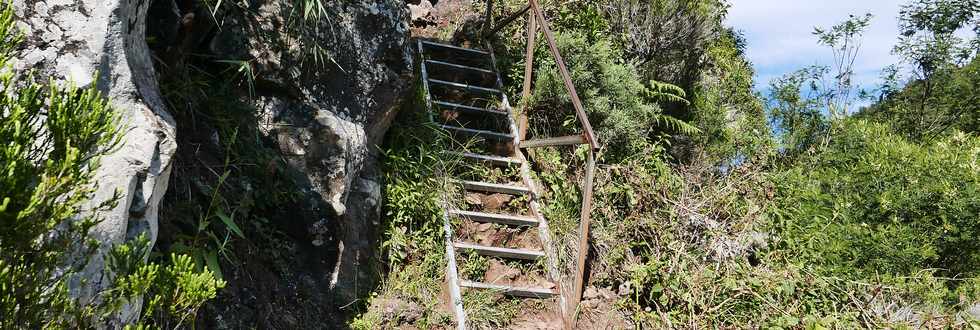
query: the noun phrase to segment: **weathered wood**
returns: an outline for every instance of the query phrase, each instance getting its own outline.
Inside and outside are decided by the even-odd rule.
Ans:
[[[431,46],[444,48],[451,49],[459,51],[472,53],[482,55],[487,55],[490,54],[486,51],[476,49],[466,48],[456,46],[448,44],[441,43],[425,40],[419,40],[422,44]]]
[[[486,74],[495,74],[493,71],[481,68],[452,63],[447,62],[443,61],[433,60],[426,60],[425,62],[428,66],[428,64],[432,64],[444,66],[451,67],[458,69],[466,70],[475,71]]]
[[[479,92],[489,94],[503,94],[499,89],[483,87],[472,85],[460,83],[441,80],[437,79],[429,78],[428,82],[443,85],[450,86],[475,92]]]
[[[445,130],[470,135],[491,139],[503,141],[513,140],[513,136],[509,134],[483,130],[479,130],[466,128],[457,126],[445,125],[440,124],[439,127]]]
[[[506,112],[502,111],[488,109],[464,105],[450,102],[440,101],[435,100],[432,104],[445,108],[473,114],[480,114],[503,115],[508,115]]]
[[[450,154],[461,157],[475,160],[488,163],[495,165],[503,166],[520,165],[520,160],[514,158],[480,154],[471,153],[463,152],[449,152]]]
[[[566,65],[557,47],[554,36],[545,17],[544,17],[537,0],[529,0],[532,6],[533,13],[536,16],[552,54],[555,58],[558,65],[559,72],[562,77],[566,89],[569,93],[578,118],[583,127],[585,136],[592,149],[599,149],[599,145],[580,99],[573,83]]]
[[[484,35],[488,34],[488,29],[493,26],[494,22],[493,15],[493,8],[494,0],[486,0],[487,3],[483,25],[481,29]]]
[[[588,142],[584,135],[573,135],[569,136],[550,138],[546,138],[522,141],[519,147],[523,149],[552,146],[560,146],[575,145],[588,144]]]
[[[425,103],[427,111],[427,115],[430,121],[435,122],[434,112],[432,107],[433,101],[431,95],[431,91],[430,86],[428,82],[428,74],[426,66],[422,65],[419,68],[422,79],[422,83],[425,94]],[[419,57],[423,59],[425,55],[424,50],[424,41],[420,40],[419,39],[418,44]]]

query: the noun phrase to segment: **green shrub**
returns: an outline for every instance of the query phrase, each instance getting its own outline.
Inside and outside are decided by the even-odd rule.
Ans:
[[[646,140],[657,137],[657,133],[670,131],[691,134],[699,131],[691,125],[665,114],[659,104],[673,102],[686,103],[684,90],[672,85],[653,81],[645,83],[641,79],[636,67],[632,64],[622,61],[608,40],[600,40],[593,42],[578,32],[568,32],[556,35],[556,42],[563,55],[580,98],[601,143],[609,147],[611,157],[621,157],[643,145]],[[528,115],[532,117],[531,128],[541,133],[553,136],[570,134],[581,131],[580,125],[573,117],[571,98],[565,88],[554,59],[543,47],[538,52],[541,63],[537,71],[537,78],[532,99],[533,110]]]
[[[86,240],[86,233],[97,220],[93,212],[82,212],[83,206],[94,191],[93,175],[100,156],[105,155],[117,140],[116,120],[109,106],[96,90],[51,84],[43,85],[32,82],[32,77],[17,76],[8,64],[10,50],[20,41],[20,33],[14,28],[11,6],[5,3],[0,5],[0,64],[3,72],[0,76],[0,147],[0,252],[0,315],[0,328],[53,326],[66,325],[72,318],[84,313],[68,298],[67,281],[72,272],[82,266],[70,255],[87,256],[92,252],[93,243]],[[112,205],[107,203],[95,207],[96,212]]]
[[[146,238],[114,247],[107,257],[108,263],[103,276],[112,280],[112,286],[84,304],[69,296],[69,283],[94,253],[98,243],[88,236],[89,229],[100,220],[98,213],[115,205],[115,198],[99,205],[87,205],[95,191],[94,175],[100,158],[112,151],[119,141],[117,119],[107,100],[94,87],[84,88],[53,83],[37,84],[32,76],[15,74],[8,64],[10,53],[21,38],[13,25],[13,14],[9,4],[0,4],[0,131],[0,234],[0,328],[88,328],[111,323],[123,306],[140,303],[139,297],[146,295],[147,303],[147,323],[156,323],[164,318],[172,320],[192,320],[198,306],[214,296],[223,283],[214,279],[211,273],[197,271],[186,256],[175,256],[171,265],[146,264],[150,244]],[[165,315],[155,313],[162,305],[167,305]]]
[[[962,67],[945,68],[934,73],[930,80],[919,80],[910,82],[900,90],[886,91],[881,102],[862,110],[857,116],[888,124],[899,134],[915,140],[930,140],[934,138],[946,136],[957,131],[961,131],[976,134],[980,131],[980,58],[974,58],[971,63]],[[893,80],[893,84],[900,83]]]
[[[887,126],[860,121],[850,121],[834,135],[836,139],[826,151],[778,176],[780,210],[778,214],[785,244],[805,262],[820,265],[830,273],[845,276],[867,276],[871,274],[910,275],[927,268],[938,268],[950,276],[977,276],[980,266],[980,224],[976,220],[980,210],[980,169],[977,162],[980,155],[980,139],[962,133],[931,144],[916,144],[890,132]]]
[[[387,136],[383,153],[382,168],[384,172],[382,211],[384,215],[381,240],[382,258],[386,263],[382,283],[371,295],[361,313],[352,319],[349,326],[355,329],[393,328],[398,325],[397,315],[390,315],[383,305],[386,301],[397,300],[423,307],[422,316],[412,325],[423,330],[450,324],[451,316],[440,307],[440,296],[444,284],[446,261],[443,213],[443,195],[446,178],[444,174],[453,171],[454,162],[442,153],[448,143],[446,136],[433,127],[421,127],[428,119],[424,112],[405,109]]]
[[[745,40],[733,31],[727,31],[708,46],[707,61],[703,80],[696,84],[691,94],[693,124],[699,128],[703,133],[695,137],[695,143],[717,162],[725,162],[735,160],[743,156],[745,160],[765,159],[773,152],[773,138],[761,100],[754,91],[754,78],[755,72],[751,64],[744,57]]]

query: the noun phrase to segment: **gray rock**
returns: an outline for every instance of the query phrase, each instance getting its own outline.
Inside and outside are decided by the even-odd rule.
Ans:
[[[434,8],[430,1],[426,0],[422,0],[417,4],[408,4],[411,14],[411,20],[413,21],[426,20],[431,18],[431,13]]]
[[[377,299],[373,301],[371,310],[376,310],[380,311],[380,316],[382,323],[390,327],[406,324],[410,325],[422,318],[424,310],[421,306],[414,302],[406,301],[398,299],[386,298],[384,299]]]
[[[221,32],[207,44],[207,49],[224,59],[249,60],[253,65],[257,94],[249,99],[262,113],[262,130],[277,142],[283,156],[293,169],[312,211],[307,220],[312,243],[339,254],[331,275],[331,291],[348,300],[371,289],[373,253],[380,219],[381,190],[376,149],[411,86],[413,71],[407,7],[401,0],[324,1],[329,17],[313,22],[299,34],[290,29],[293,0],[248,1],[250,20],[218,13],[215,19],[221,21]],[[92,230],[104,249],[147,233],[152,243],[157,237],[159,204],[167,188],[175,149],[175,124],[162,99],[145,37],[149,0],[14,0],[17,25],[24,30],[25,42],[13,57],[16,72],[34,70],[39,80],[72,81],[81,86],[95,85],[111,99],[126,127],[121,148],[103,160],[96,179],[100,184],[92,205],[120,193],[119,204],[104,215],[105,219]],[[105,264],[99,253],[86,266],[73,291],[85,300],[112,282],[103,276]],[[140,301],[135,301],[118,316],[117,323],[132,322],[139,313]],[[172,23],[179,17],[169,14],[153,18]],[[313,40],[323,48],[308,47]]]
[[[324,1],[328,18],[306,22],[311,27],[299,32],[287,30],[292,1],[274,0],[259,3],[250,9],[257,16],[247,20],[228,15],[223,18],[222,33],[208,46],[219,58],[245,58],[254,60],[258,98],[254,101],[262,114],[261,129],[277,143],[281,153],[295,172],[296,181],[301,183],[316,211],[308,223],[321,221],[310,229],[311,241],[324,249],[338,251],[337,261],[330,276],[331,289],[341,298],[352,300],[359,294],[366,293],[375,274],[372,248],[377,238],[376,227],[380,222],[380,176],[377,170],[377,148],[411,87],[413,75],[413,60],[408,24],[409,12],[404,2],[397,0]],[[310,44],[318,44],[322,50],[315,50]]]
[[[145,21],[149,0],[14,0],[17,24],[25,30],[23,46],[16,51],[14,67],[17,72],[34,71],[38,80],[51,78],[60,83],[72,82],[80,86],[96,85],[110,100],[122,119],[124,133],[122,147],[103,159],[95,180],[99,185],[91,206],[111,199],[117,191],[121,198],[114,208],[103,214],[104,220],[93,228],[92,234],[101,244],[101,252],[112,245],[130,240],[142,234],[147,234],[152,242],[156,240],[159,203],[167,188],[173,156],[176,149],[174,121],[167,111],[161,98],[148,48],[144,39]],[[93,299],[93,293],[106,287],[112,281],[103,277],[104,263],[102,253],[97,253],[87,264],[72,289],[84,302]],[[124,308],[117,321],[129,322],[139,314],[140,301]],[[100,75],[94,80],[97,71]]]

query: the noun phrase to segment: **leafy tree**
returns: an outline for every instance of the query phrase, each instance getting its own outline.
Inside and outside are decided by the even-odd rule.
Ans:
[[[822,100],[830,98],[819,84],[830,69],[826,67],[816,66],[802,69],[779,78],[771,82],[768,108],[771,122],[780,138],[783,151],[790,159],[800,154],[811,153],[825,141],[830,128],[830,123],[822,112],[827,103]]]
[[[813,34],[818,37],[819,44],[829,47],[833,50],[834,63],[832,67],[833,73],[833,83],[830,88],[826,88],[825,105],[832,121],[846,116],[853,99],[853,91],[854,85],[852,79],[854,73],[853,66],[861,47],[861,37],[868,26],[873,16],[869,13],[862,16],[851,15],[848,19],[828,29],[816,27]]]
[[[750,63],[744,58],[745,39],[735,31],[729,30],[712,43],[707,54],[708,59],[703,73],[704,77],[691,92],[693,122],[703,133],[697,136],[695,144],[707,151],[706,156],[716,158],[715,162],[724,166],[733,162],[741,162],[765,159],[772,149],[773,136],[766,118],[765,108],[761,99],[754,90],[754,78],[755,72]]]
[[[977,54],[977,36],[965,40],[955,34],[956,32],[973,24],[974,32],[980,32],[980,0],[917,0],[902,7],[899,18],[901,36],[898,44],[894,47],[893,52],[903,57],[907,64],[912,65],[918,79],[929,79],[935,74],[954,65],[961,65]]]
[[[930,79],[913,81],[892,92],[882,95],[880,101],[861,111],[857,116],[880,122],[890,124],[897,132],[909,138],[928,141],[937,137],[954,134],[958,131],[973,133],[980,132],[980,59],[974,59],[971,63],[963,67],[940,73]],[[896,81],[893,85],[901,85]]]
[[[723,33],[720,23],[728,6],[725,2],[716,0],[679,0],[675,1],[663,0],[642,1],[632,0],[614,0],[603,6],[612,32],[622,46],[624,57],[637,62],[644,78],[670,82],[688,89],[700,78],[700,73],[705,63],[704,56],[710,45],[710,41]]]
[[[925,140],[952,133],[954,128],[970,132],[977,129],[977,93],[980,82],[977,70],[977,51],[980,46],[980,0],[919,0],[904,6],[899,17],[901,36],[893,52],[901,57],[905,67],[895,65],[886,70],[884,86],[879,97],[879,103],[863,111],[862,115],[877,121],[889,123],[902,134],[912,139]],[[966,31],[973,25],[972,36]],[[908,77],[903,77],[904,72],[908,72]]]
[[[862,16],[850,15],[847,19],[827,29],[816,27],[814,33],[819,43],[832,49],[834,56],[834,66],[811,66],[786,75],[771,82],[769,109],[772,123],[781,137],[786,155],[793,156],[806,152],[813,152],[829,143],[835,126],[845,118],[854,99],[853,66],[861,47],[861,37],[869,25],[872,15],[866,14]]]

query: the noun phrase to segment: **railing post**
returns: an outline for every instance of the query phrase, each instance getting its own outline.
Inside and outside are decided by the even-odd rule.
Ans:
[[[528,111],[530,107],[531,87],[533,76],[533,69],[534,53],[537,31],[537,20],[533,14],[528,16],[528,40],[526,54],[526,59],[523,92],[521,99],[522,105],[519,120],[519,137],[521,142],[527,139],[528,121]]]
[[[494,38],[497,33],[504,28],[510,24],[515,20],[526,13],[530,10],[530,3],[520,10],[512,14],[503,20],[490,30],[488,31],[484,31],[483,37],[489,39]]]
[[[565,86],[570,95],[573,106],[575,108],[576,114],[583,128],[590,145],[593,150],[598,149],[599,145],[580,99],[571,78],[570,74],[557,46],[555,39],[548,23],[545,18],[537,0],[529,0],[531,4],[533,14],[537,17],[546,41],[554,57]]]
[[[572,326],[573,327],[577,312],[577,308],[581,300],[584,287],[586,261],[589,251],[589,243],[593,190],[593,184],[596,164],[595,157],[595,149],[590,149],[588,153],[588,160],[585,181],[582,188],[583,192],[583,196],[581,212],[580,233],[578,248],[577,270],[574,289],[575,290],[570,310]]]
[[[494,0],[487,0],[486,16],[484,22],[482,30],[483,34],[485,35],[489,34],[489,30],[493,28],[493,4]]]

